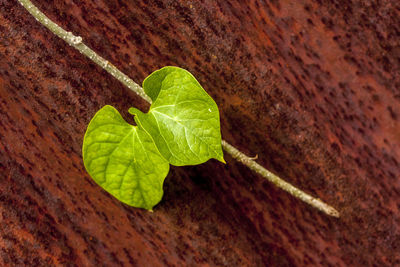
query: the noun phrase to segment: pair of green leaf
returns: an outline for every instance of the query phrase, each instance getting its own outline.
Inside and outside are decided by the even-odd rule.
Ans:
[[[91,121],[85,134],[83,145],[83,157],[85,168],[94,180],[108,192],[121,201],[129,205],[150,210],[161,200],[163,193],[163,182],[169,171],[169,164],[179,166],[201,164],[212,157],[224,163],[221,140],[219,114],[218,107],[214,101],[204,90],[195,78],[186,70],[175,67],[165,67],[149,75],[143,83],[144,92],[149,95],[153,102],[148,112],[144,113],[134,108],[130,108],[129,113],[133,114],[137,127],[126,122],[115,108],[107,105],[97,112]]]

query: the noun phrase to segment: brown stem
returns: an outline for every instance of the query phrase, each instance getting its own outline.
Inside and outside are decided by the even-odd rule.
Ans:
[[[151,100],[140,86],[105,59],[100,56],[82,42],[82,38],[66,31],[62,28],[52,21],[28,0],[18,0],[23,7],[38,21],[52,32],[75,48],[81,53],[87,56],[91,60],[97,64],[149,103],[151,104]],[[338,217],[340,216],[338,211],[332,207],[318,199],[311,196],[283,180],[254,161],[256,159],[247,156],[224,140],[222,140],[222,148],[235,159],[245,165],[253,171],[259,174],[280,188],[286,191],[295,197],[305,202],[331,216]]]

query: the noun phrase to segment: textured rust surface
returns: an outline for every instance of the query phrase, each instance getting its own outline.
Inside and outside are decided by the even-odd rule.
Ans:
[[[400,1],[343,0],[339,1],[306,0],[244,1],[137,1],[95,0],[34,1],[42,10],[65,28],[83,37],[86,43],[138,82],[154,70],[166,65],[178,65],[191,71],[215,99],[221,111],[223,137],[250,155],[259,154],[259,162],[294,184],[338,208],[343,216],[339,219],[327,217],[276,188],[227,157],[227,166],[214,161],[195,167],[173,168],[165,183],[165,197],[152,213],[128,207],[109,196],[88,177],[82,164],[81,145],[84,132],[91,116],[104,105],[109,103],[125,113],[131,105],[146,109],[146,104],[103,71],[41,26],[14,0],[0,0],[0,265],[5,266],[151,266],[265,266],[400,266]]]

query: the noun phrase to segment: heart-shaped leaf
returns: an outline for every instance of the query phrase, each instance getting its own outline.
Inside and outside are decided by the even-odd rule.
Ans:
[[[153,139],[161,154],[173,165],[177,166],[201,164],[212,157],[224,163],[221,140],[219,110],[215,102],[204,90],[195,78],[186,70],[176,67],[164,67],[148,76],[143,83],[143,87],[145,91],[151,98],[153,102],[148,113],[144,113],[132,107],[129,112],[135,116],[135,120],[139,127],[145,130]]]
[[[85,167],[93,179],[108,192],[121,201],[129,205],[150,210],[161,200],[163,193],[163,182],[169,170],[169,163],[176,166],[200,164],[211,158],[224,162],[221,141],[219,113],[216,103],[203,89],[194,77],[188,71],[175,67],[166,67],[153,73],[145,80],[143,85],[145,92],[149,95],[153,102],[148,113],[144,113],[134,108],[129,109],[130,113],[135,115],[137,126],[129,125],[114,107],[106,106],[99,110],[91,121],[85,134],[83,146],[83,158]]]
[[[125,121],[116,109],[111,106],[105,106],[99,110],[91,121],[85,134],[83,146],[83,158],[85,167],[88,172],[95,181],[108,192],[124,203],[132,206],[144,208],[150,210],[161,200],[163,193],[163,182],[169,170],[169,163],[159,152],[152,139],[145,131],[136,126],[132,126]]]

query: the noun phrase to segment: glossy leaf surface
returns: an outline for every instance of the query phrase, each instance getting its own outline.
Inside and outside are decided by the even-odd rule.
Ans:
[[[169,170],[169,164],[179,166],[201,164],[212,157],[225,163],[222,150],[218,107],[211,97],[207,94],[194,77],[188,71],[175,67],[166,67],[153,73],[144,81],[143,88],[153,101],[148,113],[144,113],[134,108],[128,110],[133,115],[137,126],[131,125],[125,121],[116,109],[110,106],[106,106],[96,113],[89,125],[84,138],[83,149],[84,165],[90,175],[101,187],[121,201],[129,205],[150,210],[161,200],[163,193],[163,182]]]
[[[169,170],[169,163],[159,152],[150,136],[138,127],[128,124],[122,117],[116,109],[110,106],[105,106],[99,110],[91,121],[85,134],[83,146],[83,158],[85,167],[88,172],[95,181],[108,192],[121,201],[132,206],[144,208],[150,210],[161,200],[163,193],[163,182]]]
[[[153,139],[161,154],[173,165],[180,166],[201,164],[212,157],[224,163],[221,140],[219,110],[215,102],[204,90],[195,78],[187,71],[183,69],[175,67],[165,67],[149,75],[142,84],[145,91],[151,98],[153,102],[148,113],[144,113],[132,107],[129,112],[135,115],[135,120],[139,127],[144,129]]]

